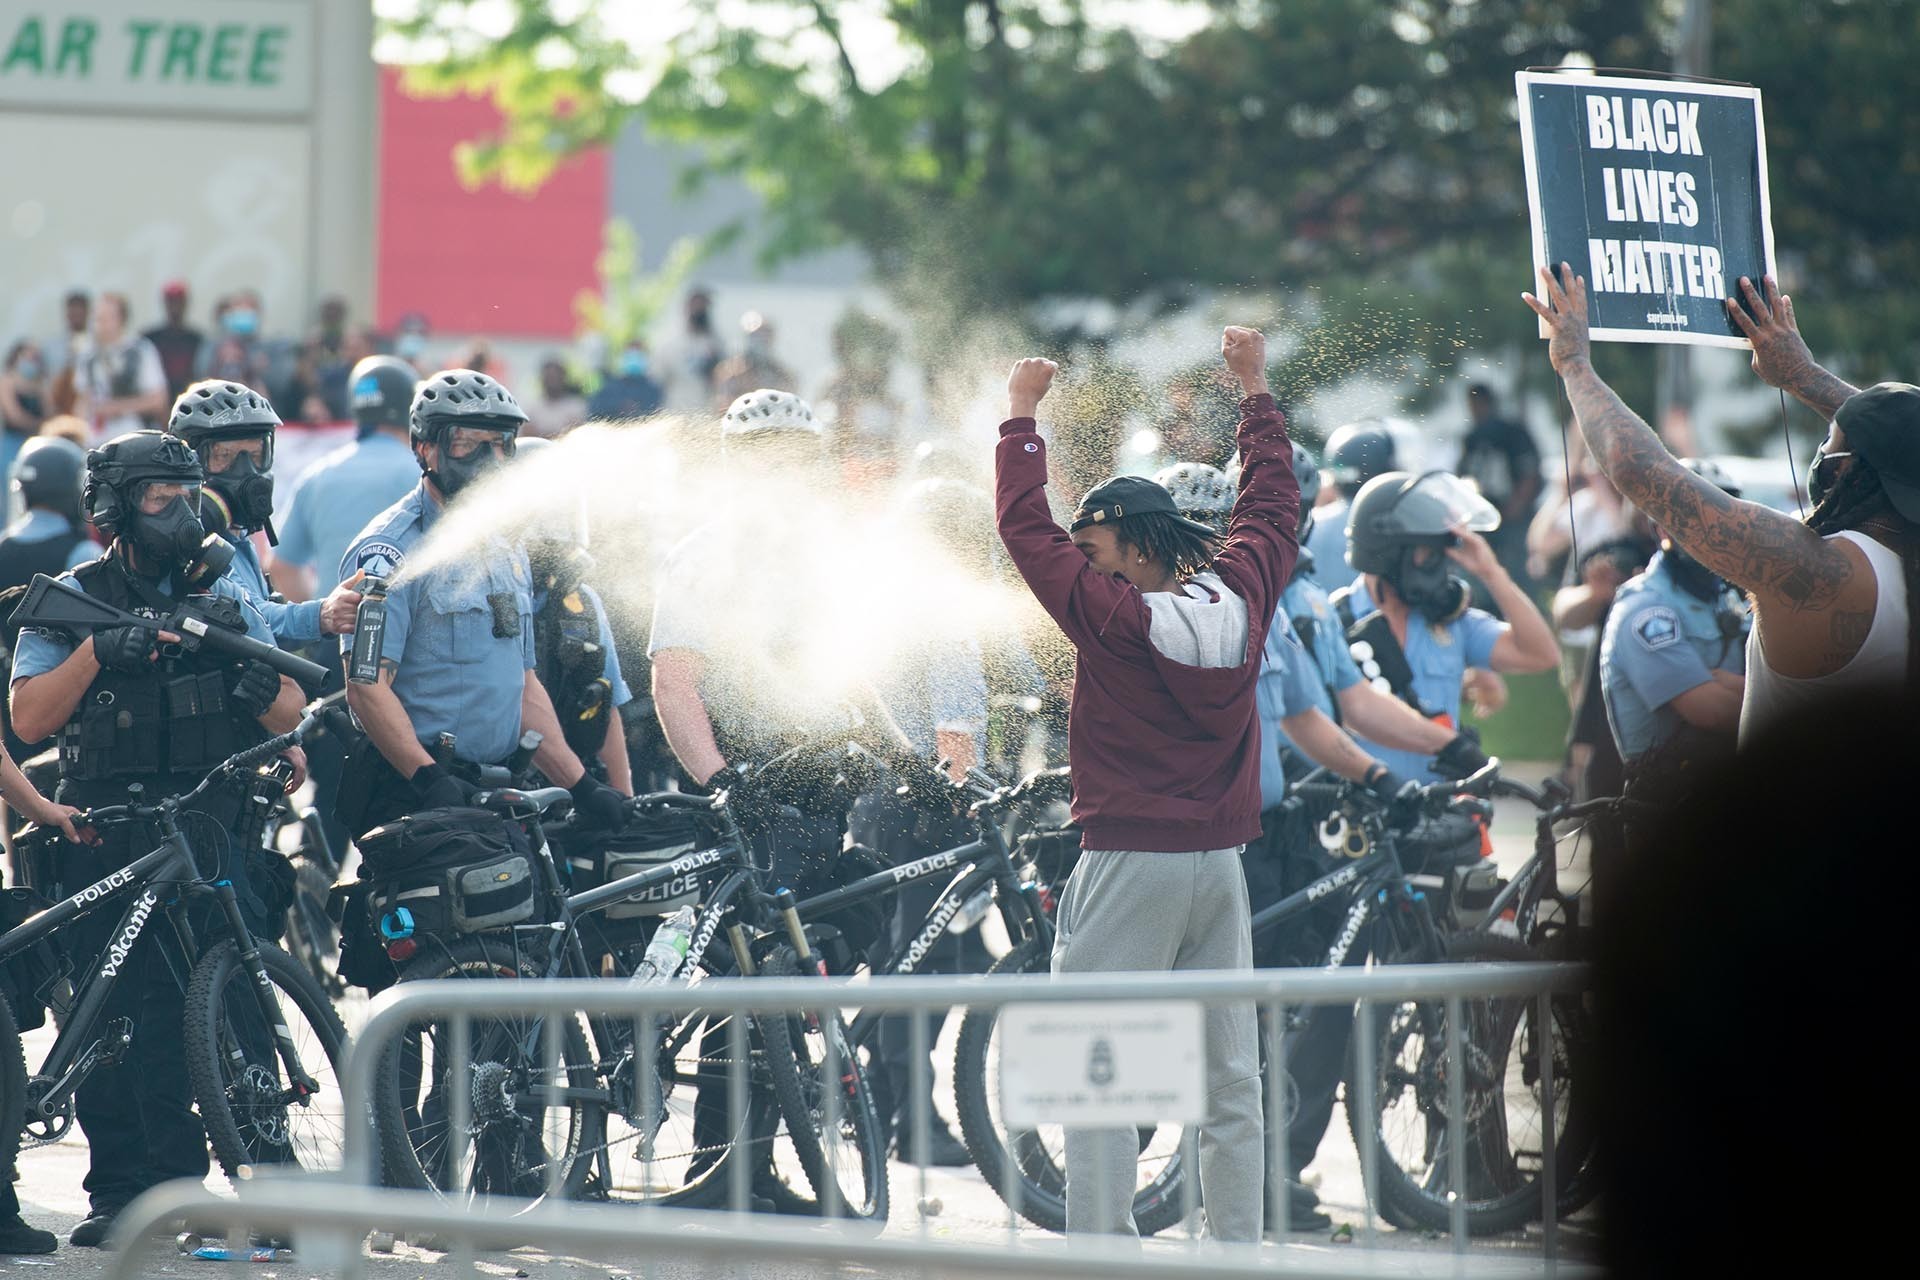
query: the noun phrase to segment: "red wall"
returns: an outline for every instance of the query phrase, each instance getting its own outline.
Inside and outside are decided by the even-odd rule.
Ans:
[[[578,290],[595,285],[594,265],[608,208],[607,153],[597,150],[569,159],[531,198],[510,193],[493,183],[471,191],[462,186],[451,160],[455,143],[491,133],[499,117],[485,98],[415,100],[402,93],[396,68],[382,69],[376,323],[389,331],[405,312],[423,312],[435,334],[464,333],[506,337],[570,337],[575,330],[572,303]]]

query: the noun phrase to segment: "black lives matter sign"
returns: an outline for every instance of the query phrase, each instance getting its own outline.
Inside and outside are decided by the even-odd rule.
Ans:
[[[1761,101],[1758,89],[1685,82],[1524,72],[1516,76],[1535,265],[1568,263],[1588,281],[1591,332],[1596,339],[1747,347],[1724,310],[1742,275],[1756,280],[1774,269]]]

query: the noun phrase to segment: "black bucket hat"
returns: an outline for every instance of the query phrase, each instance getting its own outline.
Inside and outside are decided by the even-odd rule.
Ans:
[[[1840,405],[1833,420],[1844,434],[1848,447],[1872,466],[1895,509],[1907,520],[1920,524],[1920,385],[1884,381],[1854,394]]]
[[[1150,479],[1140,476],[1124,475],[1111,478],[1087,493],[1080,503],[1069,529],[1073,532],[1092,525],[1114,522],[1130,516],[1159,513],[1169,516],[1174,522],[1202,535],[1217,538],[1220,534],[1213,527],[1184,517],[1167,489]]]

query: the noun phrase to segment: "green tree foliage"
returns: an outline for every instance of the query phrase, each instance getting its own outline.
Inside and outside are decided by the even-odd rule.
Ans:
[[[915,315],[1025,314],[1036,299],[1091,296],[1152,311],[1205,289],[1320,287],[1334,311],[1326,332],[1368,332],[1368,307],[1412,314],[1395,338],[1403,353],[1442,362],[1461,346],[1526,345],[1534,326],[1515,296],[1530,276],[1513,71],[1583,57],[1602,67],[1667,67],[1676,4],[1663,0],[1215,0],[1198,32],[1167,45],[1100,22],[1098,6],[1075,0],[887,0],[906,69],[889,83],[865,83],[827,0],[764,0],[737,26],[706,11],[664,51],[638,52],[609,37],[597,20],[616,0],[515,0],[511,30],[481,39],[466,28],[467,4],[443,0],[397,29],[441,41],[447,55],[411,76],[430,90],[484,89],[505,109],[504,131],[461,149],[467,173],[529,187],[578,146],[607,139],[637,115],[654,134],[694,145],[705,173],[741,174],[763,194],[768,217],[761,253],[771,261],[834,244],[856,244]],[[1839,0],[1716,0],[1713,72],[1758,83],[1766,93],[1777,238],[1814,341],[1869,371],[1912,368],[1915,309],[1894,286],[1919,277],[1920,142],[1888,88],[1908,81],[1909,50],[1920,46],[1920,4],[1872,5]]]

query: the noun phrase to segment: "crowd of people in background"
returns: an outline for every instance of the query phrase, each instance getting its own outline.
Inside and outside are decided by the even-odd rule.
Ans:
[[[687,292],[663,342],[637,338],[598,350],[590,361],[554,351],[518,380],[484,340],[438,350],[427,315],[410,311],[385,330],[355,320],[343,298],[323,298],[303,338],[273,332],[260,293],[246,288],[216,298],[204,326],[195,322],[189,283],[173,280],[160,289],[156,318],[123,293],[75,288],[64,297],[56,331],[45,338],[21,337],[8,344],[0,374],[0,474],[6,474],[24,442],[37,435],[61,436],[87,448],[129,430],[161,424],[175,395],[200,378],[228,380],[260,392],[288,425],[326,426],[352,420],[348,371],[369,354],[390,354],[421,374],[448,363],[521,383],[529,436],[555,439],[582,423],[717,412],[749,389],[801,391],[801,376],[778,355],[774,322],[748,310],[730,338],[714,314],[712,291],[698,286]],[[1646,567],[1658,548],[1655,530],[1609,482],[1572,428],[1566,438],[1571,455],[1565,468],[1543,464],[1543,452],[1525,423],[1504,411],[1491,385],[1467,385],[1457,447],[1441,447],[1398,418],[1367,419],[1325,433],[1326,479],[1309,537],[1313,580],[1331,594],[1360,576],[1347,561],[1347,506],[1366,481],[1386,471],[1446,468],[1473,486],[1500,515],[1488,541],[1502,571],[1549,610],[1560,643],[1561,679],[1571,718],[1564,764],[1568,782],[1617,785],[1619,764],[1597,678],[1601,634],[1616,592]],[[833,333],[834,370],[806,378],[828,428],[828,448],[850,484],[883,483],[915,461],[899,433],[904,411],[891,386],[899,339],[884,323],[854,309]],[[1224,469],[1232,449],[1230,422],[1209,419],[1206,387],[1177,377],[1169,383],[1147,456],[1087,458],[1089,474],[1195,462]],[[1481,716],[1496,713],[1507,701],[1506,685],[1494,671],[1472,671],[1464,695]],[[1496,617],[1503,612],[1476,578],[1472,604]]]

